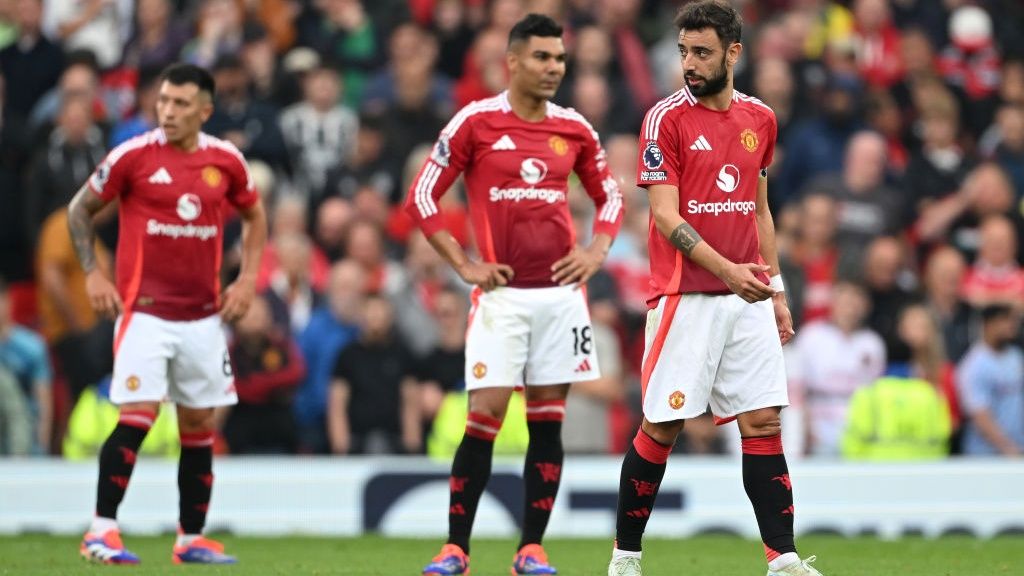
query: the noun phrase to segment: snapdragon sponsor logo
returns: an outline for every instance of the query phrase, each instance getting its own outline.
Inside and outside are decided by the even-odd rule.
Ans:
[[[489,192],[491,202],[510,201],[517,202],[525,200],[539,200],[552,204],[566,201],[566,195],[565,191],[553,189],[535,188],[502,188],[492,187]]]
[[[149,219],[147,222],[146,234],[153,236],[163,236],[176,239],[183,238],[197,238],[204,241],[216,237],[219,228],[215,225],[174,224],[161,222],[154,219]]]
[[[729,200],[717,202],[710,202],[702,203],[692,199],[687,204],[688,214],[712,214],[716,216],[725,213],[740,213],[747,215],[755,210],[756,205],[754,201],[735,201]]]

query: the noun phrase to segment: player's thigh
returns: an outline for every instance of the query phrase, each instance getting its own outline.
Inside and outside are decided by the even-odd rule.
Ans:
[[[553,385],[593,380],[601,377],[591,321],[584,291],[571,286],[559,287],[532,289],[529,300],[523,303],[529,310],[531,327],[529,353],[526,371],[526,384],[532,386]]]
[[[115,338],[114,365],[110,389],[110,398],[113,403],[120,404],[143,402],[160,402],[168,395],[168,365],[174,354],[173,335],[169,322],[147,314],[129,312],[118,318],[115,327]]]
[[[648,421],[656,423],[697,417],[705,412],[723,349],[728,339],[728,332],[733,320],[729,296],[712,296],[700,294],[664,296],[656,308],[648,311],[644,357],[641,376],[643,415]]]
[[[177,334],[175,354],[170,367],[169,397],[179,405],[192,408],[209,408],[238,403],[224,329],[219,316],[211,316],[200,320],[176,323]]]
[[[466,386],[468,390],[483,388],[520,386],[523,382],[523,373],[527,360],[530,332],[529,319],[525,311],[520,308],[515,288],[500,288],[487,292],[474,290],[467,331],[465,355],[466,359],[465,374]]]
[[[775,319],[773,305],[769,300],[746,305],[746,309],[738,318],[723,352],[711,399],[712,412],[719,419],[729,419],[743,413],[762,408],[788,405],[788,397],[784,359]]]

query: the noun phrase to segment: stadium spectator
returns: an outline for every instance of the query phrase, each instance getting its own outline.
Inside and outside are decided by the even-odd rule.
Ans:
[[[396,310],[402,311],[396,318],[396,329],[417,358],[423,358],[442,344],[444,328],[438,322],[439,307],[448,293],[460,297],[464,300],[468,298],[469,289],[430,245],[421,231],[415,230],[409,235],[403,267],[405,273],[401,275],[402,285],[397,287],[390,296]],[[451,302],[445,302],[450,308]],[[460,336],[464,337],[464,328]]]
[[[975,338],[972,312],[969,306],[960,297],[966,266],[964,258],[956,249],[949,246],[944,246],[935,250],[928,258],[924,271],[925,302],[931,312],[936,318],[943,336],[944,346],[949,359],[954,362],[959,362]]]
[[[1002,61],[993,33],[992,19],[982,6],[961,5],[952,12],[949,21],[949,43],[941,50],[938,61],[938,67],[945,81],[961,91],[970,105],[966,108],[965,123],[972,134],[979,135],[991,123],[996,103],[996,96],[1000,80]]]
[[[312,242],[304,234],[287,233],[276,236],[272,241],[279,265],[270,275],[265,296],[268,301],[274,325],[289,334],[301,334],[309,322],[313,311],[320,306],[322,298],[319,290],[315,288],[311,277],[313,252]]]
[[[904,308],[917,300],[916,287],[916,279],[907,262],[907,248],[901,240],[888,236],[883,236],[871,241],[864,253],[862,279],[870,299],[870,312],[867,317],[867,325],[882,338],[886,346],[886,357],[890,361],[905,361],[908,357],[909,351],[898,335],[897,323],[900,313]]]
[[[49,452],[53,422],[52,415],[51,372],[49,360],[44,340],[34,332],[14,323],[11,314],[11,303],[6,282],[0,277],[0,367],[8,371],[14,378],[23,401],[32,430],[30,454],[41,455]],[[12,396],[8,390],[4,396]],[[17,406],[9,412],[17,410]]]
[[[328,171],[322,198],[315,198],[312,204],[314,210],[325,199],[334,196],[350,200],[354,198],[358,190],[364,187],[370,187],[393,204],[398,203],[399,175],[398,163],[388,149],[383,119],[379,116],[368,114],[361,114],[357,122],[358,127],[350,154]]]
[[[41,25],[43,0],[16,0],[14,21],[18,30],[18,36],[16,41],[0,51],[0,66],[4,78],[18,80],[6,83],[5,87],[3,115],[6,123],[14,119],[27,120],[31,111],[41,97],[56,85],[63,71],[65,56],[60,46],[52,42],[42,34]]]
[[[121,143],[155,128],[157,124],[156,111],[156,105],[159,89],[161,69],[153,68],[139,68],[138,73],[138,82],[135,93],[135,104],[134,113],[128,118],[120,119],[113,127],[108,140],[110,149]]]
[[[43,224],[37,243],[36,262],[40,331],[49,346],[60,373],[67,382],[72,402],[87,386],[95,384],[113,368],[109,352],[113,343],[113,330],[110,322],[98,317],[92,308],[85,289],[85,276],[76,258],[67,223],[67,209],[62,207],[51,214]],[[97,241],[95,247],[99,267],[106,274],[111,273],[110,253]],[[104,216],[113,216],[111,211]]]
[[[347,163],[349,158],[353,155],[357,137],[358,119],[354,112],[339,102],[342,89],[338,72],[331,67],[321,66],[306,73],[303,78],[303,100],[283,110],[280,116],[281,131],[288,149],[295,174],[293,181],[300,193],[311,202],[318,204],[324,195],[329,172]]]
[[[839,454],[842,430],[845,425],[850,398],[857,389],[870,383],[883,374],[886,362],[884,343],[876,333],[864,325],[870,306],[867,291],[861,286],[841,280],[833,286],[830,318],[805,325],[798,333],[794,345],[807,417],[808,449],[811,454],[835,456]]]
[[[141,70],[149,68],[161,69],[176,61],[188,39],[188,34],[181,20],[175,18],[174,7],[171,0],[139,0],[135,12],[135,25],[132,35],[124,49],[122,64],[127,67]]]
[[[972,456],[1000,454],[1010,456],[1020,456],[1024,450],[1024,354],[1017,342],[1020,326],[1018,312],[1006,305],[993,305],[982,309],[982,336],[958,365],[957,379],[964,415],[963,454]]]
[[[288,166],[288,152],[278,122],[278,110],[265,101],[254,99],[250,94],[250,78],[240,59],[231,53],[218,58],[212,69],[217,87],[215,112],[204,125],[205,130],[232,143],[248,158],[264,161],[276,169]],[[216,3],[227,0],[209,0]]]
[[[315,241],[330,262],[335,262],[345,257],[345,247],[346,233],[353,216],[353,209],[350,201],[336,197],[325,200],[317,209],[315,222],[314,237]]]
[[[1019,310],[1024,310],[1024,271],[1019,264],[1017,258],[1018,241],[1017,232],[1012,223],[1007,217],[999,215],[985,217],[979,228],[979,245],[976,260],[969,268],[962,284],[963,297],[967,303],[979,310],[991,304],[1004,304]]]
[[[468,9],[461,0],[439,0],[433,3],[433,10],[430,29],[438,41],[439,50],[438,55],[438,71],[452,80],[462,77],[465,60],[475,37],[475,32],[468,20]],[[421,20],[420,24],[428,24]]]
[[[33,439],[36,435],[33,426],[31,411],[17,378],[4,366],[0,364],[0,456],[26,456],[32,453]]]
[[[334,63],[342,73],[342,80],[345,87],[344,103],[353,109],[359,109],[368,77],[384,63],[384,44],[378,24],[370,19],[361,0],[325,0],[319,7],[323,12],[323,19],[312,28],[305,31],[306,37],[301,40],[313,48],[328,61]]]
[[[907,167],[905,179],[905,188],[911,203],[909,207],[917,211],[927,211],[930,205],[946,198],[961,188],[974,162],[960,144],[959,112],[953,94],[937,83],[932,86],[927,99],[918,109],[919,115],[917,124],[921,138],[920,148],[912,156]]]
[[[278,271],[282,264],[273,243],[279,236],[292,235],[308,236],[306,201],[297,195],[283,195],[278,198],[273,207],[270,222],[269,237],[271,241],[264,251],[256,283],[256,290],[262,292],[268,287],[272,277]],[[322,250],[314,245],[310,245],[311,252],[308,272],[310,281],[314,290],[320,292],[325,288],[330,265]]]
[[[1013,184],[1018,200],[1024,197],[1024,103],[1003,105],[997,112],[994,128],[998,135],[998,139],[990,156],[1007,174]]]
[[[841,253],[835,241],[837,222],[837,212],[836,201],[832,196],[821,193],[811,193],[802,199],[799,210],[800,226],[799,236],[792,252],[795,261],[802,271],[804,280],[802,315],[803,322],[810,322],[825,318],[830,314],[833,285],[838,277],[849,277],[840,273],[840,258],[847,255]]]
[[[305,367],[300,350],[288,330],[275,327],[267,300],[257,296],[246,314],[236,323],[230,350],[232,368],[239,400],[238,404],[229,408],[222,432],[231,452],[235,454],[287,454],[296,452],[298,444],[292,402],[294,391],[305,375]]]
[[[121,23],[132,21],[135,4],[132,0],[86,0],[81,2],[44,1],[42,28],[45,34],[61,44],[65,50],[87,50],[95,54],[101,69],[111,69],[121,61],[123,47],[127,37],[128,27]]]
[[[420,396],[415,377],[415,363],[411,353],[394,331],[394,308],[386,297],[376,294],[365,298],[359,316],[360,336],[339,353],[333,370],[327,408],[327,423],[331,452],[337,454],[388,454],[421,452],[423,444]]]
[[[188,62],[206,68],[212,68],[222,57],[232,54],[237,54],[242,45],[244,25],[244,13],[242,9],[242,3],[235,0],[201,0],[196,18],[197,35],[184,46],[181,52],[181,58]]]
[[[119,408],[109,400],[110,377],[108,376],[88,387],[80,394],[70,414],[62,444],[62,454],[65,459],[76,461],[84,461],[95,459],[100,452],[106,439],[116,427],[119,417]],[[165,410],[161,410],[148,434],[139,449],[139,456],[177,459],[180,452],[180,444],[176,413],[168,403]]]
[[[295,417],[299,436],[299,451],[309,453],[328,453],[330,449],[327,436],[326,419],[328,392],[333,369],[339,352],[352,342],[358,335],[358,316],[363,305],[367,282],[366,274],[362,266],[352,260],[344,260],[331,267],[326,294],[326,303],[314,311],[305,329],[299,337],[299,346],[306,363],[306,375],[297,392],[294,402]]]
[[[419,382],[423,424],[427,433],[447,394],[452,392],[465,393],[465,336],[467,312],[467,297],[463,292],[447,287],[442,287],[434,297],[434,304],[430,311],[431,316],[437,327],[437,337],[433,345],[418,361],[416,375]],[[463,422],[452,447],[452,454],[460,439],[465,426]],[[422,243],[429,247],[424,238]]]

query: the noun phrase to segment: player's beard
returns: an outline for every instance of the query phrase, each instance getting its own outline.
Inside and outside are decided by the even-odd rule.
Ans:
[[[728,83],[728,72],[725,55],[723,55],[717,75],[706,77],[695,75],[688,75],[683,79],[690,78],[696,78],[704,81],[703,83],[696,86],[690,85],[687,81],[687,86],[695,97],[699,97],[712,96],[719,93],[725,89]]]

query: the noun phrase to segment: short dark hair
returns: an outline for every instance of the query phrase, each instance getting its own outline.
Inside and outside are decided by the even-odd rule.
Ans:
[[[980,314],[984,323],[987,323],[993,320],[996,320],[1011,316],[1013,312],[1013,308],[1007,304],[989,304],[981,309]]]
[[[6,294],[8,291],[8,287],[7,283],[4,278],[0,275],[0,294]]]
[[[166,81],[173,85],[180,86],[187,84],[196,84],[200,91],[208,93],[211,99],[216,95],[215,82],[211,74],[205,69],[195,65],[180,63],[174,64],[166,68],[161,75],[161,80]]]
[[[550,17],[542,14],[530,13],[514,25],[510,31],[509,35],[508,44],[511,47],[513,43],[527,40],[531,37],[535,36],[540,37],[554,37],[561,38],[563,34],[563,27]]]
[[[674,21],[678,29],[698,30],[706,28],[714,28],[724,46],[728,47],[732,43],[740,41],[742,30],[742,20],[738,12],[731,6],[717,0],[703,0],[684,5],[679,11]]]

